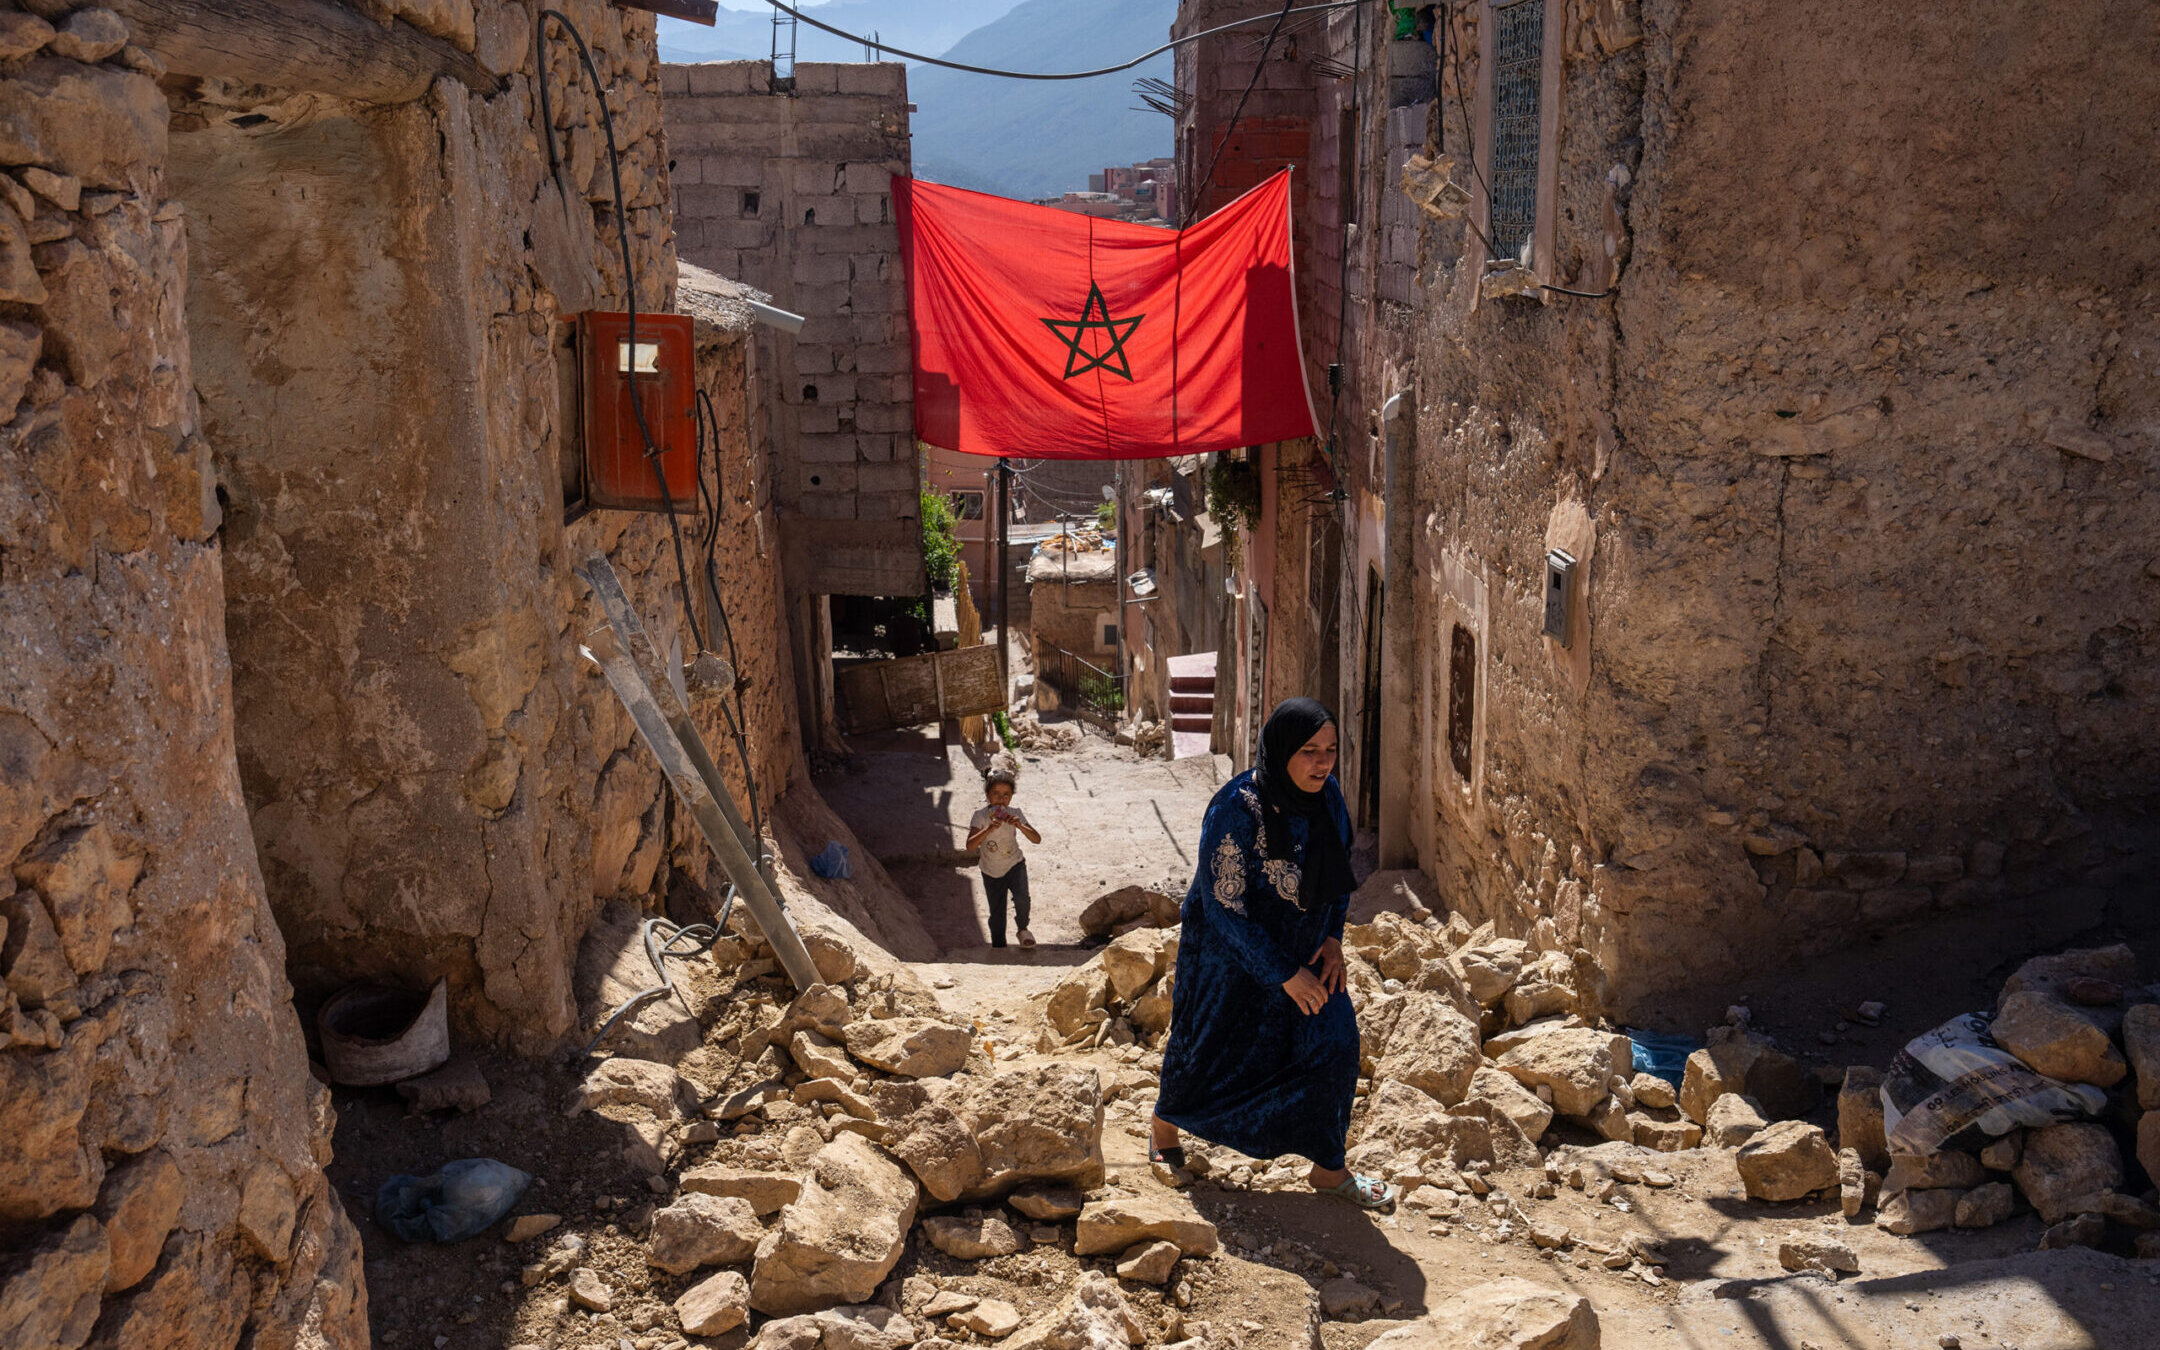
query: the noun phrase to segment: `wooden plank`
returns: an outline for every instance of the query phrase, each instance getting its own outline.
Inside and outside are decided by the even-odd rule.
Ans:
[[[717,23],[717,0],[612,0],[615,7],[634,9],[668,16],[712,27]]]
[[[127,22],[136,43],[154,51],[175,75],[218,78],[381,104],[407,103],[424,95],[445,74],[488,97],[500,92],[506,84],[457,47],[401,22],[385,26],[330,0],[105,0]]]

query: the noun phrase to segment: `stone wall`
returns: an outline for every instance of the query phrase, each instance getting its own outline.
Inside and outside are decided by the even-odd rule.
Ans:
[[[775,92],[768,62],[722,62],[665,68],[662,73],[677,230],[685,259],[770,292],[775,304],[807,319],[799,335],[769,330],[760,338],[772,355],[768,396],[773,436],[783,458],[776,493],[785,528],[789,586],[814,595],[913,595],[925,588],[919,501],[921,472],[914,443],[910,345],[890,179],[910,169],[905,66],[798,62],[791,87]]]
[[[1619,271],[1612,301],[1477,295],[1483,252],[1454,225],[1425,229],[1417,383],[1426,791],[1422,860],[1451,902],[1545,946],[1588,945],[1613,979],[1616,1011],[1644,1010],[1663,985],[1710,980],[2008,896],[2077,897],[2121,874],[2155,778],[2155,470],[2160,409],[2151,263],[2156,254],[2153,30],[2109,3],[2057,7],[2040,26],[2017,4],[1965,6],[1957,16],[1808,4],[1701,7],[1569,4],[1564,32],[1550,282],[1596,293]],[[1546,550],[1571,550],[1587,575],[1571,647],[1542,636]],[[1455,707],[1466,711],[1460,748],[1446,726]]]
[[[233,646],[240,764],[264,871],[305,1005],[353,978],[450,982],[456,1031],[536,1052],[572,1027],[570,972],[576,943],[602,898],[651,890],[665,849],[661,777],[610,693],[575,648],[600,617],[570,569],[595,549],[607,551],[651,623],[682,638],[674,559],[664,519],[600,510],[567,524],[560,464],[571,407],[557,381],[556,356],[571,315],[625,305],[619,225],[598,103],[572,44],[551,26],[545,47],[561,171],[552,174],[539,125],[530,18],[520,4],[483,6],[475,49],[507,86],[491,98],[445,79],[423,100],[390,107],[200,80],[174,105],[174,192],[185,204],[196,277],[188,302],[205,423],[226,505],[228,625]],[[592,49],[612,115],[641,311],[668,308],[676,279],[651,17],[585,0],[564,7]]]
[[[60,27],[10,6],[0,18],[0,376],[0,700],[0,1314],[0,1343],[12,1347],[365,1347],[368,1339],[357,1235],[323,1177],[331,1129],[328,1091],[311,1079],[284,969],[285,946],[266,901],[238,773],[217,502],[195,397],[185,310],[190,270],[184,211],[166,185],[167,107],[154,79],[159,68],[109,12],[38,4]]]

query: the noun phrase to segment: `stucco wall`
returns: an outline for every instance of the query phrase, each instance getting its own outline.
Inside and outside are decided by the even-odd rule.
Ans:
[[[1580,4],[1567,17],[1553,278],[1592,291],[1609,221],[1625,268],[1613,301],[1474,298],[1444,227],[1427,227],[1418,361],[1421,647],[1429,710],[1445,722],[1451,625],[1480,630],[1474,783],[1452,771],[1441,724],[1427,737],[1428,868],[1451,900],[1550,944],[1587,943],[1603,960],[1621,1009],[1648,1007],[1662,983],[1708,979],[1995,898],[2108,880],[2125,821],[2155,781],[2154,467],[2160,396],[2150,260],[2159,255],[2150,119],[2160,35],[2141,6],[1987,4],[1947,14],[1807,4],[1705,10],[1658,2],[1640,7],[1642,41]],[[1587,559],[1586,631],[1570,652],[1542,637],[1544,552],[1558,542]]]

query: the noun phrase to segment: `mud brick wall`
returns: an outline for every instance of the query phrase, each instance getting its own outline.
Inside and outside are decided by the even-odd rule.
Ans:
[[[323,1177],[331,1125],[328,1091],[310,1078],[238,774],[218,506],[196,401],[185,307],[190,267],[183,208],[167,191],[167,104],[155,81],[159,66],[108,12],[43,17],[11,8],[0,13],[0,417],[0,776],[0,1345],[80,1347],[312,1346],[362,1350],[368,1340],[358,1236]]]
[[[896,63],[798,63],[790,86],[775,91],[769,62],[719,62],[661,69],[679,248],[687,260],[769,292],[774,304],[807,318],[799,335],[764,329],[771,431],[781,460],[776,499],[783,518],[788,582],[813,594],[901,595],[921,593],[924,581],[919,519],[921,470],[913,436],[912,380],[903,273],[891,201],[890,178],[909,169],[905,67]]]
[[[1655,1008],[1656,991],[1850,943],[1871,932],[1996,901],[2088,904],[2126,883],[2160,759],[2155,723],[2160,360],[2152,268],[2160,210],[2149,110],[2159,86],[2153,31],[2107,3],[2058,7],[2036,28],[2026,7],[1992,2],[1942,14],[1804,4],[1703,6],[1570,3],[1561,89],[1553,283],[1600,291],[1608,236],[1621,268],[1612,300],[1477,297],[1479,252],[1451,227],[1424,226],[1417,370],[1423,863],[1452,904],[1548,947],[1588,946],[1610,975],[1616,1016]],[[1573,648],[1542,637],[1545,553],[1555,545],[1574,552],[1588,574]],[[2072,105],[2043,92],[2067,80],[2084,92]]]

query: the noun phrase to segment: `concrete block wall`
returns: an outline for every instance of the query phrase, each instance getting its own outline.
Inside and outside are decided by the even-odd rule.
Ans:
[[[770,62],[744,61],[663,66],[661,84],[681,257],[772,294],[774,304],[807,317],[799,335],[765,330],[768,409],[779,469],[776,487],[789,582],[814,594],[919,594],[924,584],[919,522],[920,470],[914,448],[911,365],[904,282],[891,198],[891,178],[910,170],[906,69],[898,64],[797,63],[793,89],[775,92]]]

